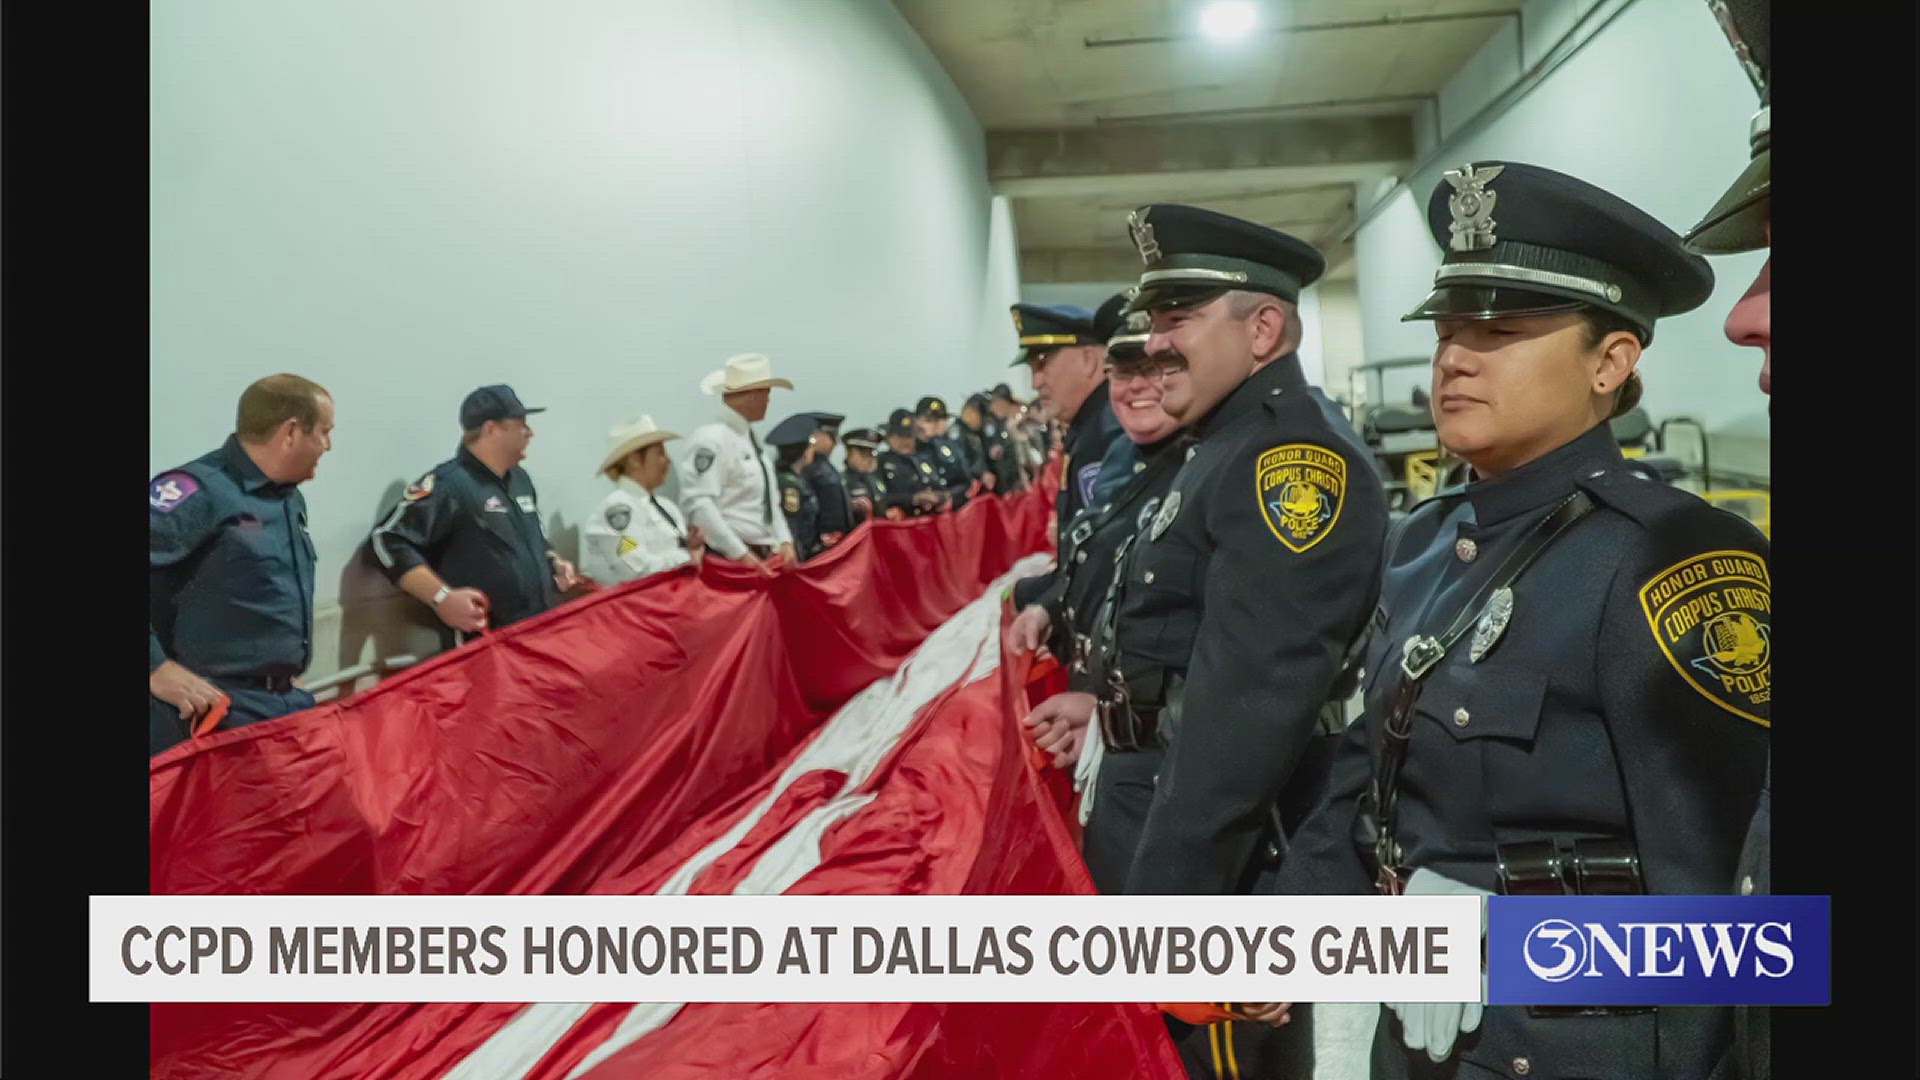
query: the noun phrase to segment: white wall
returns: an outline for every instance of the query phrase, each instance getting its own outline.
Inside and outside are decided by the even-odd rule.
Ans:
[[[1018,295],[1011,217],[987,190],[981,129],[933,57],[886,0],[593,0],[535,7],[498,0],[296,3],[291,0],[209,0],[156,7],[151,22],[151,466],[156,472],[213,448],[231,428],[235,399],[252,378],[286,369],[321,381],[337,399],[336,446],[306,490],[320,561],[321,647],[312,674],[324,674],[362,655],[357,636],[329,650],[326,604],[388,596],[352,559],[383,502],[456,447],[458,402],[473,386],[506,381],[542,413],[529,460],[550,534],[564,552],[606,483],[595,474],[608,425],[644,410],[683,434],[711,414],[697,381],[733,352],[766,351],[798,389],[776,396],[770,421],[802,409],[831,409],[865,425],[930,391],[956,395],[1002,379],[1013,347],[1005,309]]]
[[[1425,229],[1424,205],[1441,172],[1471,160],[1521,160],[1561,170],[1604,187],[1682,232],[1702,215],[1747,160],[1746,123],[1757,102],[1704,3],[1642,0],[1626,9],[1579,52],[1493,122],[1460,138],[1462,125],[1518,70],[1512,29],[1499,32],[1442,92],[1442,127],[1455,141],[1444,146],[1355,237],[1365,354],[1369,361],[1431,353],[1432,331],[1426,323],[1401,323],[1398,318],[1425,294],[1441,254]],[[1642,364],[1647,406],[1654,419],[1683,414],[1699,418],[1716,434],[1716,465],[1766,472],[1766,399],[1757,390],[1758,353],[1726,342],[1720,324],[1760,267],[1764,253],[1711,259],[1717,282],[1713,297],[1695,312],[1662,321]],[[1593,0],[1533,0],[1526,6],[1527,64],[1536,62],[1556,37],[1594,5]],[[1404,381],[1425,379],[1417,372],[1389,383],[1389,400],[1405,400]],[[1592,17],[1602,19],[1615,5],[1607,2]]]

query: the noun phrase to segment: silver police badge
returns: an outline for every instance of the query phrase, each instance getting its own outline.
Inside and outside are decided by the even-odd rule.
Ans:
[[[1461,169],[1446,172],[1443,177],[1455,190],[1448,203],[1452,217],[1449,246],[1456,253],[1490,249],[1495,243],[1495,223],[1491,217],[1497,195],[1485,186],[1503,172],[1505,166],[1492,166],[1477,170],[1470,164]]]
[[[1154,234],[1153,226],[1147,221],[1148,207],[1140,207],[1130,213],[1128,219],[1128,227],[1143,262],[1150,266],[1160,259],[1161,251]]]
[[[1157,540],[1173,522],[1179,510],[1181,499],[1181,493],[1175,490],[1166,497],[1153,521],[1150,539]]]
[[[1479,663],[1501,638],[1510,621],[1513,609],[1513,593],[1510,587],[1501,587],[1491,596],[1475,626],[1469,652],[1471,662]]]
[[[1147,529],[1160,506],[1160,500],[1156,497],[1148,501],[1137,516],[1136,521],[1136,531]]]

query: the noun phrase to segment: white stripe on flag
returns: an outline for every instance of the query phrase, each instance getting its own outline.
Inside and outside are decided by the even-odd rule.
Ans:
[[[657,895],[684,895],[698,877],[741,842],[795,780],[820,770],[845,772],[842,793],[810,813],[768,848],[732,892],[762,896],[784,892],[820,864],[819,840],[829,828],[871,802],[873,794],[857,793],[897,744],[920,711],[946,691],[993,674],[999,665],[1000,593],[1016,579],[1044,571],[1053,561],[1047,553],[1024,557],[976,599],[934,631],[891,677],[874,682],[853,697],[815,734],[766,796],[727,832],[689,860],[655,891]],[[445,1080],[494,1080],[525,1077],[593,1005],[577,1003],[536,1003],[525,1008],[443,1076]],[[685,1003],[645,1003],[632,1006],[615,1031],[569,1074],[569,1080],[581,1077],[599,1063],[670,1021]]]

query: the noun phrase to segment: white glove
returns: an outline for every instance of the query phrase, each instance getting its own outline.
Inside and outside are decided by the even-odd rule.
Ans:
[[[1458,1035],[1476,1030],[1482,1018],[1483,1006],[1480,1001],[1464,1003],[1397,1003],[1388,1005],[1402,1023],[1404,1044],[1411,1050],[1423,1050],[1434,1063],[1441,1063],[1450,1056]],[[1413,870],[1404,889],[1404,895],[1458,895],[1489,896],[1489,892],[1452,880],[1425,868]],[[1485,928],[1485,904],[1481,906],[1483,935]]]

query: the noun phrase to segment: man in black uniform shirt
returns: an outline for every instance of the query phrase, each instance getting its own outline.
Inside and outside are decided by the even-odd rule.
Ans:
[[[972,481],[958,445],[946,435],[951,418],[943,399],[934,395],[921,398],[916,409],[916,432],[920,441],[914,453],[932,468],[936,484],[945,492],[949,508],[957,509],[966,504]]]
[[[960,412],[958,425],[952,430],[952,437],[970,477],[981,482],[983,490],[997,490],[998,479],[992,471],[987,442],[989,436],[987,424],[990,417],[985,394],[975,393],[966,399]]]
[[[995,385],[989,395],[989,416],[984,429],[989,463],[997,477],[996,490],[1005,495],[1023,489],[1028,479],[1023,463],[1027,455],[1024,445],[1016,445],[1017,436],[1013,429],[1019,406],[1006,383]]]
[[[1709,4],[1759,95],[1759,110],[1749,121],[1750,160],[1736,180],[1685,238],[1690,249],[1705,255],[1725,255],[1770,248],[1770,0],[1709,0]],[[1770,394],[1770,255],[1759,275],[1725,321],[1725,335],[1736,344],[1760,348],[1764,358],[1758,382],[1763,393]],[[1770,756],[1768,771],[1743,841],[1732,890],[1741,895],[1770,894]],[[1728,1075],[1743,1080],[1770,1080],[1770,1016],[1764,1007],[1736,1007],[1734,1011],[1734,1042],[1729,1051]]]
[[[765,442],[776,449],[775,478],[779,493],[779,502],[792,534],[798,559],[802,561],[810,559],[829,546],[822,538],[819,526],[820,508],[812,487],[803,478],[815,461],[816,447],[814,442],[819,422],[814,413],[799,413],[784,419],[767,434]]]
[[[1321,275],[1324,258],[1309,244],[1271,229],[1198,208],[1161,204],[1139,208],[1128,220],[1145,266],[1132,307],[1152,313],[1148,355],[1166,368],[1161,407],[1187,424],[1196,442],[1144,535],[1132,546],[1122,571],[1122,597],[1095,675],[1104,691],[1099,718],[1111,746],[1160,745],[1165,755],[1125,885],[1129,894],[1246,893],[1273,870],[1285,847],[1284,829],[1296,828],[1324,787],[1327,742],[1322,721],[1372,610],[1387,515],[1384,491],[1367,448],[1333,402],[1305,381],[1299,360],[1298,293]],[[1290,1027],[1231,1024],[1238,1060],[1249,1076],[1311,1075],[1312,1035],[1305,1011],[1296,1007]],[[1171,1022],[1190,1069],[1200,1063],[1198,1028]],[[1252,1019],[1279,1022],[1278,1005],[1247,1008]]]
[[[933,513],[945,505],[945,492],[939,488],[932,466],[914,453],[918,444],[913,411],[898,408],[891,415],[885,432],[888,448],[878,455],[876,472],[882,488],[876,507],[881,516],[891,519]]]
[[[267,376],[248,387],[240,399],[235,431],[219,449],[154,478],[150,485],[150,755],[182,741],[223,695],[230,701],[223,730],[310,708],[315,699],[293,682],[311,661],[315,555],[299,484],[313,477],[320,457],[330,449],[334,402],[323,388],[297,375]]]
[[[845,448],[845,466],[843,478],[853,520],[856,524],[868,519],[881,507],[884,485],[876,471],[876,454],[885,443],[885,437],[875,429],[858,429],[846,433],[843,440]]]
[[[1090,503],[1101,462],[1114,442],[1125,437],[1111,408],[1105,377],[1106,342],[1095,333],[1092,316],[1080,308],[1015,304],[1011,311],[1022,354],[1013,364],[1029,366],[1038,397],[1066,427],[1063,439],[1063,469],[1056,504],[1056,566],[1052,571],[1017,581],[1011,592],[1015,610],[1023,610],[1060,585],[1066,540],[1074,518]],[[1065,655],[1064,629],[1056,625],[1049,645],[1057,655]],[[1030,649],[1040,643],[1018,637],[1011,639],[1014,649]]]
[[[814,457],[802,475],[818,503],[818,525],[822,543],[828,545],[836,543],[850,531],[856,522],[849,500],[849,494],[839,472],[831,464],[831,454],[845,416],[838,414],[817,412],[809,414],[817,420],[818,428],[814,436]]]
[[[1473,482],[1418,504],[1398,527],[1386,557],[1363,715],[1342,737],[1328,798],[1299,832],[1276,885],[1279,892],[1333,894],[1710,894],[1726,890],[1765,774],[1770,690],[1770,592],[1764,539],[1748,524],[1689,493],[1629,471],[1607,421],[1637,403],[1640,360],[1660,318],[1696,309],[1712,293],[1711,269],[1663,224],[1600,188],[1548,169],[1511,162],[1477,162],[1449,172],[1428,201],[1429,230],[1446,251],[1431,294],[1405,318],[1435,321],[1431,398],[1439,442],[1474,468]],[[1413,1003],[1385,1006],[1372,1053],[1374,1078],[1484,1075],[1706,1077],[1732,1042],[1731,1011],[1721,1008],[1550,1010]]]
[[[543,409],[526,409],[509,386],[495,385],[474,390],[463,402],[458,413],[463,435],[458,452],[407,487],[400,501],[371,534],[371,548],[390,581],[427,606],[458,635],[500,628],[548,610],[574,582],[574,566],[551,550],[541,529],[534,485],[520,465],[533,434],[525,417]]]

